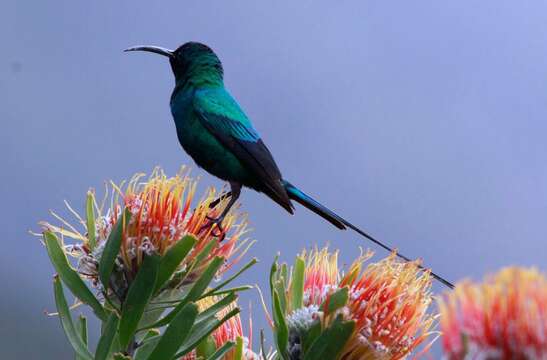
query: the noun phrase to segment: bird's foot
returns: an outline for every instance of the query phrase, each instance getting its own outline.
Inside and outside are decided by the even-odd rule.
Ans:
[[[216,207],[221,201],[227,198],[232,196],[232,192],[230,191],[221,195],[210,203],[209,206],[210,209],[212,209]]]
[[[205,216],[208,221],[207,223],[203,225],[199,231],[199,233],[208,229],[211,229],[211,232],[213,236],[218,237],[220,241],[224,240],[226,234],[222,226],[222,222],[225,216],[221,216],[217,218],[209,217],[211,216]],[[215,233],[215,231],[216,230],[219,232]]]

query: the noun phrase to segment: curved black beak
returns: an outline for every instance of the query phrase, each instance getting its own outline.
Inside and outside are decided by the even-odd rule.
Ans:
[[[154,46],[136,46],[125,49],[124,52],[135,51],[145,51],[154,53],[162,55],[171,58],[175,57],[174,56],[174,52],[171,50],[165,48]]]

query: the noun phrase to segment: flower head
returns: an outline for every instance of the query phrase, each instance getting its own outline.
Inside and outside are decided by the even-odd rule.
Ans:
[[[430,290],[431,284],[429,273],[420,271],[417,262],[400,263],[394,254],[376,263],[365,264],[373,254],[369,252],[363,253],[353,263],[345,274],[338,269],[338,252],[330,252],[325,248],[320,250],[316,249],[308,253],[304,252],[301,256],[305,261],[303,308],[291,310],[287,320],[290,331],[298,344],[303,334],[313,325],[314,321],[320,321],[325,329],[341,313],[346,320],[351,320],[355,322],[354,332],[340,354],[339,359],[402,359],[434,333],[430,331],[434,323],[434,316],[427,312],[432,299]],[[346,305],[334,313],[325,312],[330,299],[337,289],[348,288],[348,299]]]
[[[239,338],[243,340],[243,360],[257,360],[260,358],[250,349],[250,342],[249,338],[244,336],[244,334],[241,319],[239,313],[232,317],[231,317],[212,333],[211,335],[215,348],[218,349],[229,341],[236,342]],[[215,296],[210,296],[201,300],[197,303],[199,311],[202,312],[219,302],[222,298]],[[217,318],[221,319],[227,315],[238,306],[235,302],[215,314]],[[226,360],[236,360],[236,349],[233,348],[222,358]],[[193,360],[198,358],[196,351],[195,350],[185,356],[180,360]]]
[[[417,262],[397,262],[395,253],[377,263],[372,263],[364,267],[362,261],[355,262],[348,273],[340,282],[341,286],[349,286],[350,291],[349,312],[356,323],[358,335],[351,340],[347,350],[347,359],[400,359],[404,357],[433,334],[430,330],[434,322],[434,316],[427,313],[428,308],[432,301],[431,289],[431,279],[428,272],[421,272]]]
[[[443,333],[443,346],[448,358],[452,360],[471,359],[547,359],[547,278],[537,270],[514,267],[508,267],[492,276],[488,276],[481,285],[467,280],[459,283],[454,290],[439,301],[441,313],[441,326]]]
[[[246,249],[242,237],[246,232],[247,221],[240,213],[231,211],[222,222],[225,233],[220,235],[214,226],[207,226],[209,222],[208,217],[217,217],[227,205],[227,199],[220,200],[216,206],[210,206],[218,195],[214,188],[209,188],[194,208],[192,206],[198,181],[192,179],[183,168],[175,177],[167,177],[161,168],[156,168],[146,180],[144,174],[135,174],[127,184],[116,185],[112,182],[108,185],[102,204],[98,204],[92,191],[88,195],[90,202],[87,210],[92,212],[94,221],[85,221],[67,204],[71,212],[76,215],[84,231],[79,230],[59,216],[54,214],[64,225],[58,226],[43,222],[45,228],[77,242],[66,247],[67,253],[78,258],[78,270],[82,275],[92,279],[97,285],[98,266],[104,245],[115,227],[120,221],[124,222],[121,247],[116,270],[123,273],[136,274],[146,252],[163,255],[176,243],[186,235],[193,235],[197,241],[190,253],[179,266],[181,271],[192,265],[192,274],[186,274],[185,279],[190,280],[200,273],[214,257],[221,256],[227,261],[218,273],[224,272],[240,259]],[[211,252],[198,264],[192,263],[205,247],[211,247]],[[130,213],[129,217],[123,216],[124,209]],[[94,224],[93,229],[88,229],[89,224]],[[92,243],[89,234],[94,234]]]

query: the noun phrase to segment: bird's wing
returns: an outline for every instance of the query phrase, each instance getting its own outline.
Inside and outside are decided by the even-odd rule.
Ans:
[[[203,125],[230,151],[256,176],[263,188],[258,190],[263,191],[287,210],[292,213],[292,207],[286,191],[282,185],[281,174],[270,152],[265,145],[247,117],[237,103],[225,89],[204,89],[195,91],[193,102],[194,109]]]

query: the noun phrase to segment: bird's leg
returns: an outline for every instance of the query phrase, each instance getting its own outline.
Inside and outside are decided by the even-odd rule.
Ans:
[[[232,192],[230,191],[220,195],[219,197],[214,200],[209,204],[209,208],[212,209],[216,207],[221,201],[227,198],[232,196]]]
[[[200,230],[200,232],[207,228],[208,228],[214,225],[218,228],[221,234],[220,236],[222,241],[224,234],[224,230],[222,227],[222,222],[228,213],[239,197],[241,192],[241,184],[237,183],[230,182],[231,191],[229,192],[230,196],[230,200],[226,207],[218,217],[214,218],[207,216],[208,223],[203,226]]]

